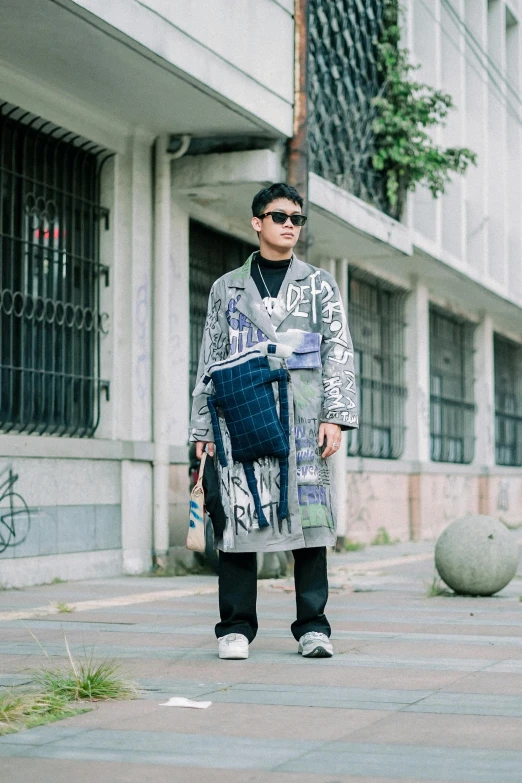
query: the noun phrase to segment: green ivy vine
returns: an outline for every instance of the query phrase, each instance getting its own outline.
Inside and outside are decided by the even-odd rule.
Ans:
[[[373,130],[376,146],[372,159],[373,169],[383,173],[390,215],[397,219],[401,218],[405,204],[407,192],[414,190],[419,183],[426,184],[435,199],[443,193],[446,185],[450,181],[450,172],[464,174],[469,164],[476,164],[477,154],[467,148],[442,148],[436,144],[428,131],[432,127],[445,124],[445,119],[454,105],[451,95],[415,80],[412,75],[419,67],[409,62],[408,50],[400,47],[400,12],[398,0],[384,0],[384,32],[381,40],[377,42],[378,66],[383,78],[383,87],[379,95],[372,100],[378,116],[373,121]]]

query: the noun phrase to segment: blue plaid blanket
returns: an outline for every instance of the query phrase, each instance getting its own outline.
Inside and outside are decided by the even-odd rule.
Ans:
[[[280,498],[277,519],[282,520],[288,516],[289,424],[288,373],[286,369],[271,370],[265,352],[276,354],[276,345],[267,345],[264,351],[254,349],[234,358],[223,361],[209,367],[206,378],[213,381],[215,393],[207,398],[211,416],[218,458],[222,466],[226,468],[227,462],[216,408],[221,409],[230,435],[232,455],[233,460],[243,463],[247,483],[253,498],[259,528],[269,527],[260,499],[253,464],[255,460],[266,457],[278,457],[280,465]],[[279,412],[278,414],[272,383],[277,381],[279,392]]]

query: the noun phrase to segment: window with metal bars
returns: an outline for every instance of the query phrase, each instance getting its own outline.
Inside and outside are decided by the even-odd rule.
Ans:
[[[190,374],[189,381],[190,393],[193,390],[196,380],[200,351],[207,311],[210,290],[214,282],[225,273],[241,266],[252,252],[259,249],[253,245],[212,229],[196,221],[190,221],[189,246],[190,264],[189,279],[190,301]]]
[[[383,78],[378,66],[377,42],[382,38],[385,0],[309,0],[309,48],[308,69],[310,169],[315,173],[386,212],[390,209],[386,193],[384,175],[373,168],[372,157],[377,149],[372,125],[378,113],[371,101],[383,92]]]
[[[406,391],[404,372],[404,301],[406,292],[360,270],[350,268],[349,281],[349,318],[354,347],[355,369],[358,389],[360,412],[360,429],[349,432],[348,455],[390,459],[398,459],[403,452],[405,427],[404,414]]]
[[[474,455],[474,427],[475,407],[473,395],[474,385],[473,356],[473,336],[474,328],[472,324],[458,317],[432,306],[430,312],[430,417],[431,459],[438,462],[470,463]]]
[[[496,463],[500,465],[513,466],[522,466],[522,345],[513,342],[495,333],[494,340],[495,409],[495,435]]]
[[[100,170],[108,154],[96,145],[4,102],[0,110],[0,431],[78,436],[92,436],[98,424],[100,393],[104,383],[100,380],[99,363],[100,334],[105,328],[107,317],[100,310],[100,277],[108,284],[107,268],[99,262],[100,219],[108,220],[108,211],[100,207]]]

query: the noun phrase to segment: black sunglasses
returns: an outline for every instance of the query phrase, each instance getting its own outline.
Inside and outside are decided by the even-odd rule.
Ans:
[[[289,217],[293,225],[301,227],[305,224],[307,220],[307,216],[300,214],[287,215],[286,213],[278,211],[270,211],[258,216],[260,220],[270,215],[271,215],[274,223],[283,225]]]

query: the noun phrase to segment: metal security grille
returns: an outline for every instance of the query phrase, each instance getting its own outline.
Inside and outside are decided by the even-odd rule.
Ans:
[[[98,423],[100,391],[104,385],[100,379],[99,354],[100,332],[104,330],[106,315],[100,312],[100,277],[108,284],[108,269],[99,262],[100,219],[108,220],[108,211],[100,207],[99,188],[101,167],[108,154],[97,146],[26,112],[4,103],[0,110],[0,430],[78,436],[92,436]]]
[[[406,391],[404,376],[404,302],[406,292],[359,270],[351,269],[349,280],[349,303],[350,327],[354,344],[356,374],[360,408],[360,429],[349,432],[348,455],[393,459],[399,458],[403,452],[405,427],[404,414]]]
[[[312,171],[331,182],[385,211],[389,209],[383,176],[372,168],[371,160],[376,146],[371,124],[377,115],[371,101],[382,91],[382,77],[377,68],[377,45],[383,26],[383,0],[309,0],[309,127],[310,167]]]
[[[473,370],[473,326],[468,322],[432,306],[430,310],[430,415],[431,459],[438,462],[471,463],[474,453],[474,426],[475,406],[473,400],[474,375]]]
[[[190,297],[190,370],[189,387],[191,393],[195,385],[201,345],[203,336],[210,290],[214,282],[225,273],[241,266],[252,252],[258,248],[235,238],[212,229],[195,221],[191,221],[189,238],[190,256],[190,273],[189,277]]]
[[[515,466],[522,466],[522,345],[513,342],[499,335],[494,336],[495,398],[495,429],[496,463],[500,465]]]

